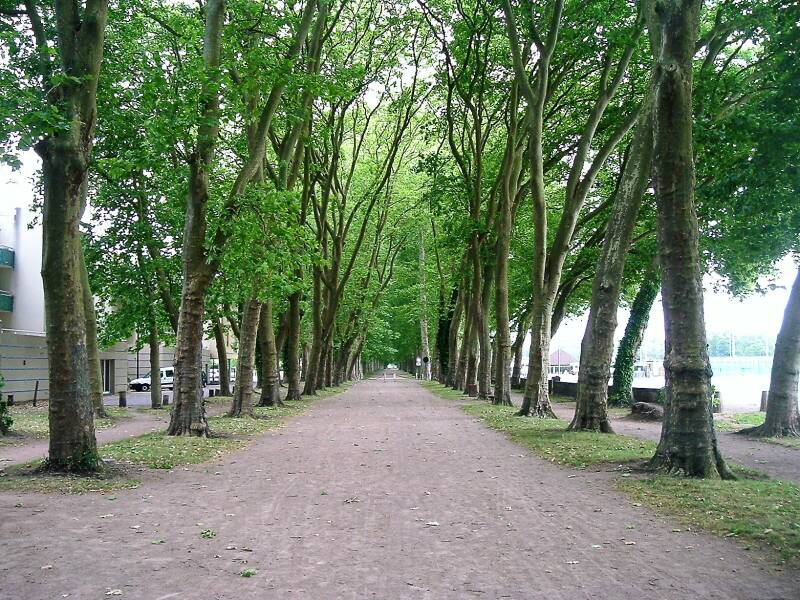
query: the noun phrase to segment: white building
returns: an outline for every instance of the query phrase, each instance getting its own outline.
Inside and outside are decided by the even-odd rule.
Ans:
[[[42,242],[42,230],[35,213],[25,206],[0,197],[0,374],[4,379],[2,393],[13,398],[14,402],[27,402],[36,399],[46,400],[49,395],[47,351],[46,347],[43,287],[41,276]],[[134,338],[102,350],[100,354],[104,393],[111,394],[127,388],[129,380],[149,372],[149,350],[147,346],[138,352],[133,350],[134,342]],[[161,347],[161,366],[172,365],[174,348]],[[204,369],[209,369],[209,353],[204,350]]]

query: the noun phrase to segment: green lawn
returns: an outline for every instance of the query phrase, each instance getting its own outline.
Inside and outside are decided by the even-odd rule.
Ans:
[[[674,516],[690,527],[707,530],[723,536],[736,538],[747,545],[764,548],[772,552],[782,561],[800,562],[800,488],[797,484],[773,480],[758,471],[731,465],[739,480],[733,481],[689,479],[664,475],[632,475],[625,473],[617,481],[618,488],[635,502],[648,505],[663,513]],[[619,435],[566,432],[567,421],[552,419],[538,419],[515,417],[513,408],[492,406],[482,403],[463,406],[467,413],[480,419],[491,428],[504,432],[513,440],[539,456],[552,462],[578,468],[601,463],[622,464],[633,461],[642,461],[653,455],[656,443]],[[750,424],[754,418],[743,414],[737,423]]]
[[[540,419],[514,416],[515,408],[495,406],[487,404],[473,404],[463,407],[467,413],[479,418],[491,428],[504,432],[513,440],[529,449],[539,456],[553,462],[579,468],[602,463],[613,463],[618,464],[644,460],[653,455],[656,446],[654,442],[620,435],[566,431],[567,422],[559,419]]]
[[[618,480],[618,487],[635,501],[648,505],[673,516],[689,526],[710,531],[726,537],[734,537],[745,543],[768,548],[777,554],[781,559],[797,563],[800,559],[800,486],[788,482],[769,480],[755,480],[744,478],[734,481],[688,479],[662,475],[638,479],[631,478]]]
[[[0,436],[0,445],[16,445],[26,442],[29,438],[42,439],[47,438],[49,434],[48,411],[47,402],[35,407],[29,404],[11,406],[10,411],[13,422],[8,436]],[[121,419],[131,418],[129,414],[125,408],[105,407],[109,417],[95,420],[95,429],[106,429],[112,427]]]
[[[722,431],[733,431],[763,424],[765,419],[765,413],[761,412],[751,412],[747,413],[725,413],[715,415],[715,429]]]

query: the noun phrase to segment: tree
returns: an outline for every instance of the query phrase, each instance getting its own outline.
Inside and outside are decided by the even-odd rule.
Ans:
[[[798,385],[800,381],[800,270],[799,270],[790,294],[780,331],[777,338],[771,373],[765,422],[759,426],[742,430],[741,433],[753,436],[800,436],[800,415],[798,415]]]
[[[29,0],[0,11],[13,18],[24,16],[26,25],[18,19],[12,34],[18,38],[12,48],[11,61],[2,68],[4,81],[15,74],[23,84],[14,86],[21,131],[15,137],[23,147],[32,145],[41,160],[43,251],[42,265],[49,372],[49,414],[50,434],[48,468],[59,471],[94,471],[100,467],[94,431],[91,379],[98,375],[95,369],[96,339],[89,339],[92,333],[86,322],[94,317],[87,284],[79,225],[86,206],[86,194],[97,116],[97,91],[103,53],[108,8],[106,0],[90,0],[45,5]]]
[[[694,477],[733,477],[718,449],[711,409],[711,370],[708,358],[704,320],[697,220],[694,207],[694,179],[692,141],[692,58],[697,37],[701,0],[658,0],[647,16],[651,38],[657,40],[658,52],[655,67],[655,97],[653,106],[655,186],[658,211],[658,241],[665,323],[665,413],[659,445],[649,464],[653,468]]]

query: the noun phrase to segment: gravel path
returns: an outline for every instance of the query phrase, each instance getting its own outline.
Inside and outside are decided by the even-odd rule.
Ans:
[[[632,505],[614,491],[607,473],[568,470],[537,459],[459,410],[457,404],[439,399],[408,379],[365,381],[339,396],[322,400],[283,428],[261,436],[246,450],[212,463],[149,476],[138,490],[64,497],[0,492],[0,597],[31,600],[67,597],[91,600],[117,596],[132,599],[228,599],[313,598],[442,599],[446,598],[579,599],[798,599],[797,572],[779,571],[730,540],[678,530],[676,522]],[[245,568],[256,571],[249,579],[239,576]]]
[[[719,447],[726,459],[744,466],[762,471],[777,479],[800,482],[800,450],[743,436],[730,431],[717,431]],[[644,421],[623,417],[612,416],[612,425],[616,433],[639,438],[658,441],[660,437],[661,423]],[[568,421],[572,420],[575,408],[574,403],[555,403],[553,407],[558,417]],[[521,405],[522,393],[513,393],[512,397],[516,405]]]

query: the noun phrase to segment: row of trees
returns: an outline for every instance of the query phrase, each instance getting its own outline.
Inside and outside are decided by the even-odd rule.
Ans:
[[[762,2],[670,2],[520,3],[460,3],[420,1],[427,23],[436,36],[444,62],[436,79],[442,118],[425,163],[432,187],[426,195],[431,208],[429,248],[437,257],[439,304],[423,316],[436,324],[433,374],[442,382],[498,404],[510,404],[509,388],[518,382],[524,336],[531,334],[528,374],[520,415],[552,416],[547,383],[550,338],[566,315],[590,312],[581,352],[577,408],[570,429],[611,431],[606,405],[630,403],[633,366],[654,300],[662,292],[665,314],[666,418],[654,466],[691,475],[731,476],[717,449],[710,411],[711,377],[703,315],[701,278],[704,272],[717,271],[735,296],[757,291],[760,276],[769,275],[779,259],[798,249],[798,214],[791,196],[798,190],[796,131],[795,67],[788,66],[796,57],[795,6]],[[797,433],[797,339],[788,331],[797,324],[790,300],[780,339],[791,338],[776,355],[771,391],[779,400],[761,433],[784,435]],[[387,314],[396,329],[410,332],[403,356],[419,353],[407,300],[400,297]],[[617,351],[610,397],[608,388],[619,302],[628,299],[632,313]],[[398,281],[396,294],[416,278],[410,269]]]
[[[797,190],[796,102],[796,6],[759,0],[687,0],[496,2],[485,0],[313,0],[290,6],[269,0],[24,2],[4,0],[0,4],[4,55],[1,69],[3,160],[14,163],[25,148],[34,148],[41,159],[45,289],[50,370],[51,468],[88,471],[98,466],[92,418],[102,409],[97,346],[136,334],[154,350],[163,342],[176,344],[175,389],[169,434],[206,436],[208,429],[200,383],[203,338],[217,340],[223,392],[228,388],[224,357],[226,331],[238,338],[238,364],[231,415],[252,414],[252,370],[258,371],[262,405],[278,404],[281,366],[290,400],[361,374],[367,365],[430,355],[432,374],[450,386],[509,405],[511,386],[519,381],[524,339],[532,335],[522,416],[552,416],[547,383],[551,337],[566,316],[590,310],[581,358],[578,406],[571,429],[611,431],[606,409],[617,307],[622,298],[633,301],[631,319],[617,357],[612,401],[628,401],[632,365],[653,301],[662,288],[666,324],[667,418],[654,465],[690,475],[729,475],[717,449],[710,412],[710,373],[703,320],[701,275],[712,268],[726,277],[732,293],[748,293],[779,257],[797,249],[798,213],[791,201]]]

